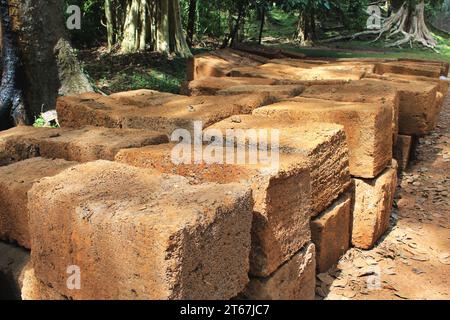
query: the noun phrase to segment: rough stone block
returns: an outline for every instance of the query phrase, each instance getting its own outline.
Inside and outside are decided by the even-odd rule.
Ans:
[[[281,152],[292,154],[298,154],[302,157],[306,157],[309,163],[311,180],[311,202],[312,214],[316,215],[324,210],[342,193],[350,186],[351,182],[348,159],[349,159],[348,147],[346,141],[345,133],[342,126],[328,123],[312,123],[286,119],[274,121],[266,117],[261,117],[249,115],[239,115],[224,120],[208,128],[209,129],[218,129],[225,134],[227,129],[240,130],[257,129],[274,129],[279,130],[280,135],[279,140],[279,147]],[[209,137],[205,133],[207,140]]]
[[[300,85],[242,85],[238,86],[232,87],[218,91],[217,95],[223,95],[225,96],[241,94],[264,93],[268,94],[274,101],[277,101],[293,97],[300,95],[304,91],[305,87]]]
[[[420,62],[406,61],[397,61],[395,62],[385,62],[377,64],[375,69],[375,73],[379,74],[390,73],[394,73],[406,75],[412,75],[429,77],[434,78],[439,78],[443,69],[441,65],[437,65],[432,63],[428,63],[425,61]]]
[[[430,65],[434,67],[439,67],[441,70],[441,74],[439,75],[446,76],[450,73],[449,72],[450,63],[448,62],[432,60],[411,59],[409,58],[401,58],[397,60],[401,62],[402,63],[411,63],[416,65],[425,66]]]
[[[448,92],[450,84],[450,80],[438,79],[428,77],[420,76],[403,75],[397,74],[386,73],[379,77],[379,79],[384,80],[390,80],[417,81],[421,81],[434,83],[438,85],[437,91],[441,93],[441,94],[445,96]]]
[[[38,141],[44,138],[50,137],[61,132],[57,129],[45,128],[36,128],[28,126],[21,126],[0,132],[0,166],[7,165],[19,161],[39,156]]]
[[[381,80],[393,81],[397,80],[405,82],[405,81],[424,82],[437,85],[436,99],[434,111],[432,108],[426,108],[429,110],[427,116],[430,127],[434,128],[437,123],[443,104],[444,100],[447,95],[449,88],[450,84],[450,80],[445,80],[419,76],[392,74],[387,73],[380,77]],[[407,92],[401,93],[407,95]]]
[[[256,300],[314,300],[315,294],[315,275],[315,251],[314,244],[308,244],[290,260],[283,265],[270,276],[265,278],[251,278],[248,286],[242,296],[243,299]]]
[[[370,103],[342,102],[338,102],[327,100],[298,97],[282,102],[256,109],[253,113],[255,115],[268,117],[275,120],[288,119],[299,120],[313,122],[325,122],[336,123],[344,126],[350,153],[350,173],[354,176],[367,178],[371,178],[375,177],[389,165],[392,159],[392,151],[393,147],[392,138],[392,110],[389,106]]]
[[[52,137],[45,138],[38,142],[39,149],[41,157],[65,159],[71,161],[85,162],[99,160],[113,160],[118,151],[123,149],[163,143],[169,142],[166,135],[154,131],[133,129],[120,129],[96,127],[86,127],[78,130],[61,130]]]
[[[355,69],[351,67],[327,66],[328,65],[300,68],[301,67],[296,67],[274,63],[269,63],[255,67],[247,67],[249,66],[233,68],[230,72],[231,77],[254,77],[259,78],[301,80],[305,81],[320,80],[343,80],[347,81],[354,80],[359,80],[364,76],[365,72],[360,69]]]
[[[430,133],[435,128],[438,111],[436,102],[439,85],[437,83],[421,81],[397,80],[388,81],[398,90],[400,99],[399,118],[399,134],[408,135],[422,135]]]
[[[55,291],[51,286],[49,286],[36,277],[35,272],[30,263],[24,268],[23,273],[22,279],[21,298],[23,300],[46,301],[51,300],[51,301],[62,300],[67,300],[67,297],[64,296]]]
[[[398,133],[398,128],[399,106],[400,102],[399,95],[394,87],[388,83],[368,79],[364,79],[359,81],[352,81],[346,84],[334,85],[320,85],[307,87],[301,95],[303,97],[348,102],[374,103],[389,106],[392,110],[392,121],[393,141],[396,141]]]
[[[69,129],[57,129],[26,127],[18,127],[5,131],[0,134],[0,165],[9,164],[18,161],[40,156],[47,158],[58,158],[70,161],[86,162],[100,159],[107,160],[113,160],[117,152],[121,149],[168,142],[167,135],[148,130],[104,128],[100,127],[85,127],[77,130]]]
[[[53,177],[44,179],[29,191],[29,206],[32,241],[32,261],[36,277],[70,299],[228,299],[243,291],[248,281],[252,200],[249,188],[238,184],[219,185],[207,184],[192,186],[183,177],[162,175],[151,170],[144,170],[117,163],[100,160],[73,167]],[[68,266],[79,266],[81,277],[81,290],[70,290],[66,287]]]
[[[28,200],[27,193],[32,187],[36,183],[42,178],[54,175],[78,163],[61,160],[53,160],[41,158],[34,158],[19,162],[0,168],[0,239],[17,243],[22,246],[30,249],[29,214],[27,207]]]
[[[199,79],[184,83],[180,91],[186,95],[193,96],[216,95],[218,91],[226,89],[232,87],[246,85],[272,85],[277,83],[277,80],[257,78],[243,77],[208,77]]]
[[[170,135],[175,129],[182,129],[193,130],[195,121],[201,121],[203,126],[205,127],[235,114],[250,113],[254,109],[273,101],[268,94],[264,93],[247,95],[225,96],[207,96],[191,97],[172,95],[174,96],[163,96],[150,90],[140,91],[106,97],[99,95],[81,95],[77,97],[62,97],[58,99],[57,108],[60,123],[62,127],[78,128],[91,125],[113,128],[128,128],[153,130]]]
[[[230,49],[224,49],[211,52],[199,54],[188,60],[187,69],[187,80],[194,80],[201,79],[205,77],[223,77],[227,75],[232,68],[242,65],[255,66],[262,64],[262,57],[258,57]]]
[[[135,149],[122,150],[116,157],[116,161],[144,168],[152,168],[162,172],[186,176],[193,185],[207,181],[221,184],[235,182],[249,184],[253,191],[254,206],[253,210],[252,249],[250,255],[250,274],[260,276],[267,276],[288,260],[306,243],[310,240],[310,233],[309,222],[311,215],[311,202],[309,166],[306,157],[281,154],[278,168],[262,164],[210,164],[203,162],[195,165],[193,157],[189,164],[176,164],[172,161],[171,154],[175,144],[168,144]]]
[[[269,61],[269,63],[276,64],[286,65],[294,67],[305,68],[311,68],[322,65],[329,64],[330,62],[331,61],[317,60],[299,59],[295,59],[286,58],[282,59],[273,59]]]
[[[316,248],[316,260],[318,273],[322,273],[328,270],[339,261],[340,257],[349,249],[351,240],[351,227],[352,223],[351,214],[351,193],[347,192],[337,200],[326,210],[320,215],[311,221],[312,240]]]
[[[192,58],[188,60],[187,69],[187,80],[194,80],[201,79],[205,77],[225,77],[230,70],[236,65],[222,58],[206,53],[205,54],[197,55]]]
[[[355,179],[355,195],[353,213],[352,244],[356,247],[362,249],[370,249],[388,229],[397,183],[397,171],[398,167],[396,161],[393,160],[391,167],[387,168],[380,176],[375,179],[367,180],[359,179]]]

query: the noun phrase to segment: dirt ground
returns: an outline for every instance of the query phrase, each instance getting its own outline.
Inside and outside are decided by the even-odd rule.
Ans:
[[[317,299],[354,299],[358,300],[371,299],[450,299],[450,205],[448,199],[450,191],[450,93],[445,101],[438,126],[434,133],[421,139],[417,146],[414,159],[407,170],[401,174],[389,231],[372,250],[366,251],[351,248],[341,259],[337,267],[326,273],[318,275],[316,291]]]

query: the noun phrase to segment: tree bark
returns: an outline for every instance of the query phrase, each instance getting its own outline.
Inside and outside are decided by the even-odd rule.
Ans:
[[[170,25],[169,23],[170,31],[170,51],[183,58],[187,58],[193,56],[186,41],[186,37],[184,36],[181,18],[181,13],[179,0],[169,0],[169,17]]]
[[[197,7],[197,0],[190,0],[189,9],[188,19],[187,32],[187,42],[190,47],[192,47],[193,43],[194,36],[196,31],[196,27]]]
[[[12,18],[12,31],[17,35],[16,40],[8,44],[17,52],[18,58],[17,66],[22,66],[23,73],[16,85],[23,93],[26,112],[31,121],[43,111],[55,108],[58,95],[70,95],[88,91],[92,91],[92,87],[84,74],[71,46],[66,37],[65,23],[63,13],[63,2],[59,0],[49,0],[45,1],[37,0],[1,0],[2,5],[9,5],[9,13]],[[3,30],[8,24],[3,22]],[[15,120],[15,123],[24,122]],[[3,67],[8,71],[8,66]],[[3,59],[6,65],[7,59]]]
[[[296,38],[296,39],[301,45],[305,45],[309,41],[313,39],[312,24],[309,13],[305,10],[301,10],[299,15],[299,19],[297,27]]]
[[[173,53],[182,57],[188,57],[192,56],[183,33],[179,0],[157,0],[150,2],[143,0],[129,0],[126,11],[125,17],[123,37],[121,45],[121,52],[128,53],[142,51],[148,46],[155,51],[167,54]]]
[[[241,29],[242,25],[242,21],[244,17],[245,13],[245,8],[243,3],[242,0],[239,4],[238,11],[238,15],[236,20],[235,23],[230,25],[231,29],[229,36],[225,38],[223,45],[223,47],[227,47],[228,45],[232,48],[235,44],[239,43],[239,30]],[[230,15],[232,14],[230,11]]]
[[[352,39],[362,36],[371,34],[378,35],[374,41],[378,41],[383,35],[386,35],[386,40],[392,39],[394,37],[401,37],[399,39],[386,45],[386,46],[391,47],[397,46],[400,47],[405,44],[410,44],[410,47],[415,42],[434,50],[437,45],[437,41],[436,41],[426,25],[425,18],[425,5],[424,0],[421,0],[412,8],[407,1],[393,14],[388,18],[386,20],[380,30],[361,32],[353,35]]]
[[[28,122],[26,113],[22,88],[20,88],[21,79],[21,65],[18,52],[17,37],[13,30],[12,22],[9,11],[9,0],[0,0],[0,15],[2,27],[2,45],[3,67],[3,71],[0,92],[0,129],[4,129],[8,127],[12,124],[25,124]]]
[[[157,8],[156,36],[157,35],[155,52],[156,51],[163,53],[170,53],[169,40],[170,36],[169,29],[169,0],[159,0],[158,2],[159,6]]]
[[[107,37],[108,45],[108,49],[111,50],[114,45],[115,45],[116,41],[115,21],[114,12],[114,1],[112,0],[105,0],[105,4],[104,6],[106,19]]]
[[[127,12],[124,24],[124,28],[123,39],[121,45],[121,50],[126,53],[131,52],[135,52],[145,50],[146,40],[147,22],[147,15],[146,0],[131,0],[127,6]]]
[[[261,9],[260,17],[261,19],[260,25],[259,36],[258,43],[260,44],[262,43],[262,39],[264,28],[266,13],[266,9],[265,4]]]

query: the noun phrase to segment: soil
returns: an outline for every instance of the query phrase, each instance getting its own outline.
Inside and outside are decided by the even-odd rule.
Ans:
[[[400,175],[394,210],[389,231],[372,250],[365,251],[353,248],[342,257],[338,265],[327,272],[317,275],[316,299],[340,299],[450,299],[449,289],[450,283],[450,205],[448,201],[450,180],[450,93],[445,101],[438,125],[434,133],[420,139],[416,146],[415,157],[408,169]]]

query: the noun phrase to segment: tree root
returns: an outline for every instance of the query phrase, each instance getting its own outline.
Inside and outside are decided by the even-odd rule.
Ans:
[[[409,43],[412,48],[414,42],[418,43],[425,47],[434,51],[438,52],[436,48],[437,42],[426,25],[424,15],[424,2],[422,1],[411,11],[406,1],[397,12],[385,20],[381,30],[370,30],[357,33],[352,36],[351,39],[355,39],[365,35],[377,35],[373,42],[380,40],[386,34],[386,40],[389,40],[397,36],[402,35],[403,37],[396,41],[386,44],[387,47],[400,47],[405,44]]]

